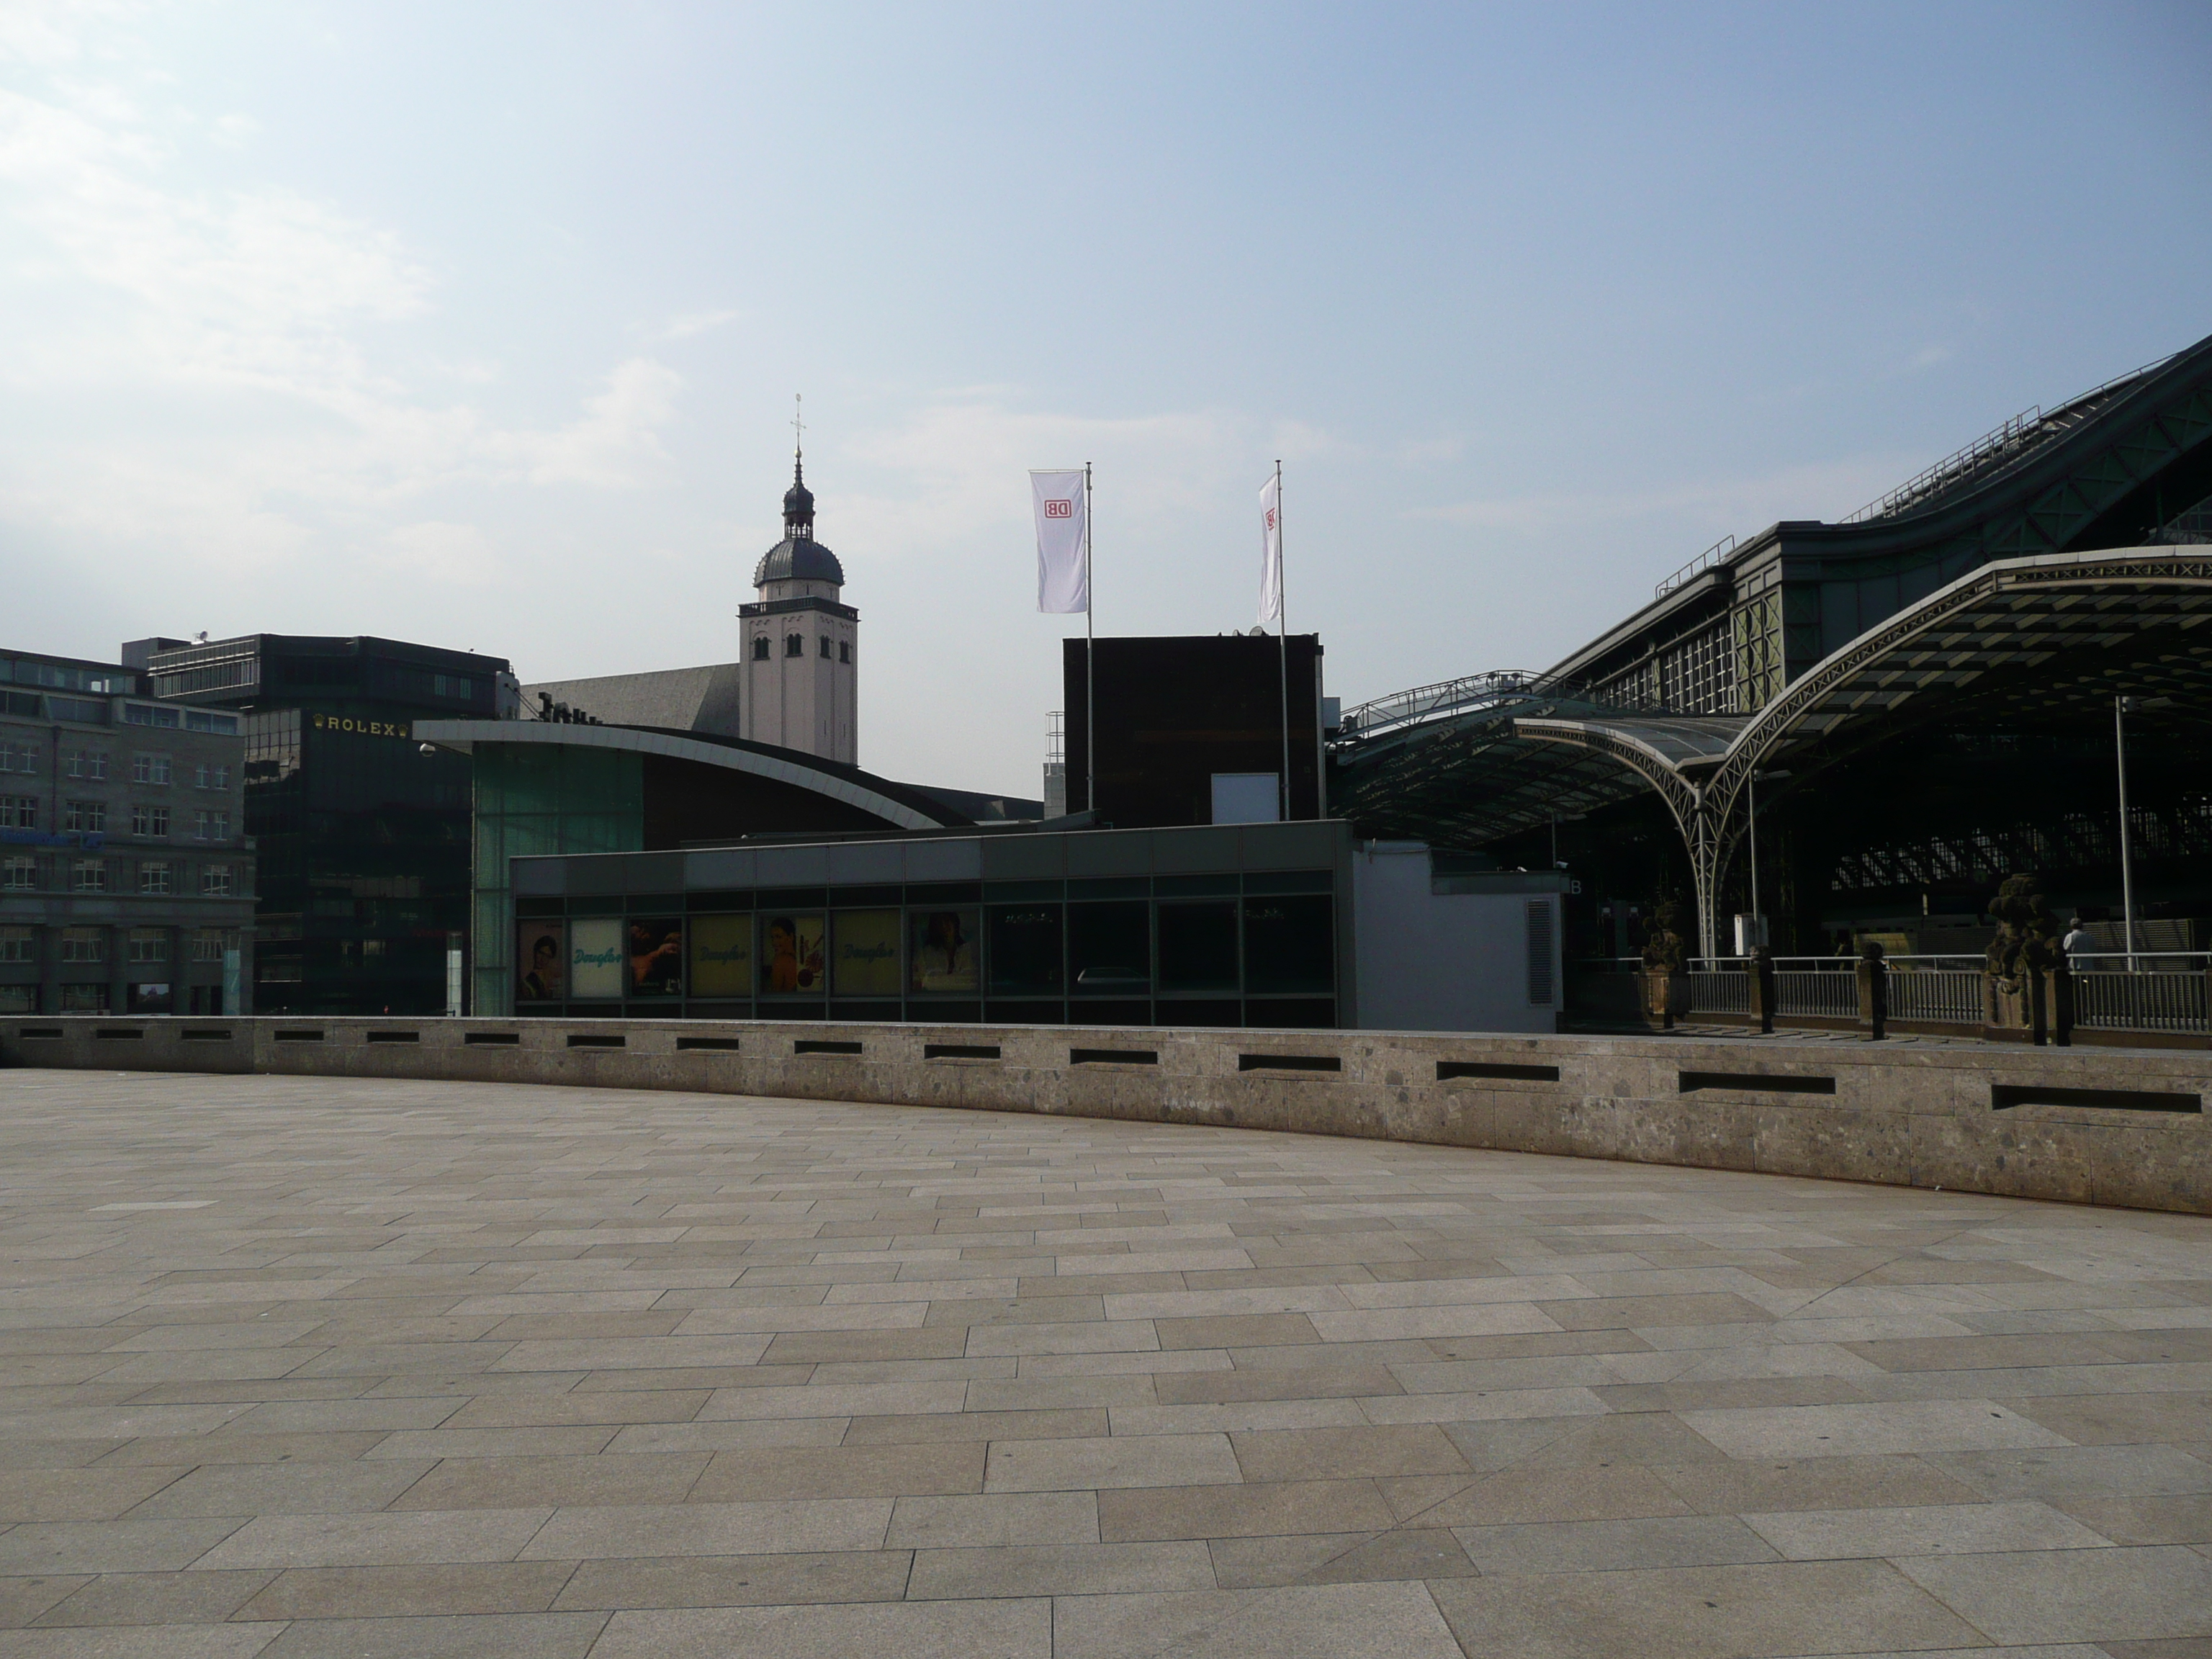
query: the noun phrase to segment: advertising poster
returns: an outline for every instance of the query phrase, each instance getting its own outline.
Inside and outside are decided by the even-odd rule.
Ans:
[[[771,915],[761,918],[760,988],[764,994],[810,994],[819,997],[823,992],[825,974],[824,918],[820,915]]]
[[[684,924],[680,919],[631,919],[628,923],[628,950],[630,994],[638,997],[675,997],[683,994]]]
[[[979,933],[979,913],[976,909],[947,908],[910,912],[909,988],[917,994],[975,994],[979,988],[976,941]]]
[[[839,996],[899,996],[901,987],[899,952],[899,911],[886,909],[839,911],[833,919],[833,992]]]
[[[519,1001],[558,1000],[564,995],[563,924],[558,921],[524,921],[518,924],[514,961],[518,975],[517,998]]]
[[[622,922],[613,918],[574,919],[569,925],[569,989],[571,997],[615,1000],[623,996],[625,976]]]
[[[752,963],[752,932],[755,920],[750,915],[697,915],[690,918],[691,995],[699,998],[749,998],[753,993]]]

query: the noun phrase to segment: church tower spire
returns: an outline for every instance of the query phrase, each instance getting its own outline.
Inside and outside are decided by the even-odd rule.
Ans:
[[[805,484],[803,471],[803,422],[799,395],[794,394],[794,483],[784,498],[783,509],[787,539],[811,539],[813,536],[814,498]]]
[[[793,482],[783,498],[784,538],[760,558],[752,573],[758,599],[739,607],[745,647],[740,720],[744,737],[849,764],[856,763],[857,611],[842,601],[843,570],[834,552],[814,537],[815,498],[804,480],[802,408],[795,401]]]

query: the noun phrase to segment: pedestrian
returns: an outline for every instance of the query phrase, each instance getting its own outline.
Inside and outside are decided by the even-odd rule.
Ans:
[[[2061,943],[2070,967],[2086,967],[2089,957],[2097,951],[2097,942],[2087,931],[2081,918],[2076,915],[2069,920],[2068,931]]]

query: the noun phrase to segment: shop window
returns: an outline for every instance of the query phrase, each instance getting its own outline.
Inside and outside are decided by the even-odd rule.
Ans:
[[[16,985],[0,985],[0,1014],[28,1014],[37,1012],[37,986],[20,984]]]
[[[166,896],[172,891],[172,865],[163,860],[143,862],[139,865],[137,890],[141,895]]]
[[[1291,993],[1327,994],[1334,990],[1334,974],[1332,900],[1326,895],[1246,897],[1243,905],[1245,975],[1248,994]]]
[[[771,653],[769,639],[765,634],[754,636],[751,653],[754,660],[766,661],[770,659]]]
[[[1215,902],[1161,903],[1158,908],[1159,952],[1159,984],[1162,991],[1237,991],[1238,983],[1237,903],[1225,900]]]
[[[823,994],[827,959],[824,919],[820,914],[769,914],[762,916],[758,960],[761,993],[770,995],[806,995],[818,999]]]
[[[980,918],[976,909],[958,908],[915,908],[909,911],[908,988],[919,994],[974,994],[979,990]]]
[[[991,906],[988,909],[989,989],[994,996],[1060,995],[1063,988],[1061,907],[1055,903]]]
[[[1141,899],[1118,902],[1074,903],[1067,908],[1068,968],[1072,991],[1078,995],[1147,995],[1152,988],[1150,905]]]
[[[65,1013],[105,1013],[109,1006],[108,987],[104,983],[65,983],[61,988],[61,1011]]]
[[[833,917],[831,969],[833,994],[842,997],[897,997],[901,989],[900,939],[901,919],[896,908],[838,911]]]

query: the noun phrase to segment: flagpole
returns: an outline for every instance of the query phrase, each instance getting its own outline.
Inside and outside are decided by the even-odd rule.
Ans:
[[[1095,636],[1092,615],[1094,573],[1091,556],[1091,532],[1092,501],[1091,463],[1085,463],[1085,566],[1086,635],[1085,667],[1086,671],[1086,809],[1096,813],[1095,786],[1096,765],[1095,743]]]
[[[1275,469],[1276,489],[1279,619],[1279,651],[1281,687],[1282,791],[1281,818],[1286,822],[1291,817],[1287,687],[1287,622],[1286,581],[1281,572],[1282,556],[1281,462],[1279,458]]]

